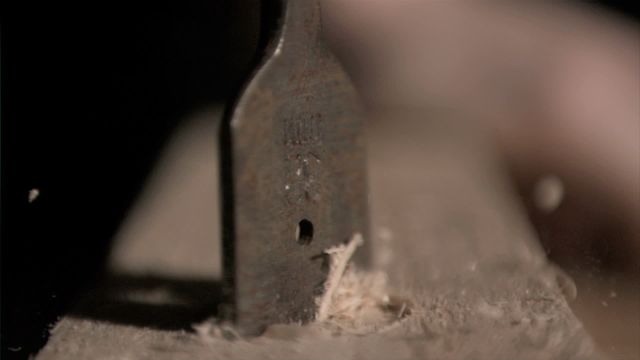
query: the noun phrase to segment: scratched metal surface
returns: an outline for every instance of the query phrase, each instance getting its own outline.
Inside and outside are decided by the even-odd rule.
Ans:
[[[367,236],[367,215],[364,137],[356,94],[346,74],[321,39],[320,5],[314,1],[282,1],[283,9],[280,30],[268,48],[266,58],[244,90],[231,116],[229,129],[223,133],[223,168],[228,171],[223,179],[225,199],[225,242],[227,290],[233,304],[232,316],[244,334],[258,334],[268,323],[305,322],[313,319],[315,312],[314,297],[321,293],[326,274],[323,250],[345,241],[357,231]],[[359,253],[361,263],[366,257],[366,250]]]

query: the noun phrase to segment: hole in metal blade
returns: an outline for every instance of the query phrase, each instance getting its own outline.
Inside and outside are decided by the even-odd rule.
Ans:
[[[301,245],[308,245],[312,241],[313,237],[314,230],[312,222],[306,219],[302,219],[298,224],[296,230],[296,236],[297,242]]]

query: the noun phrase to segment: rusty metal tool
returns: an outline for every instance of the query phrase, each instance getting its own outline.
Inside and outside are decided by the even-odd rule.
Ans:
[[[348,77],[323,40],[321,9],[317,0],[279,0],[278,24],[261,63],[244,89],[222,130],[223,212],[226,282],[234,319],[241,333],[247,335],[259,334],[269,323],[308,322],[314,318],[316,309],[314,298],[321,294],[327,273],[322,254],[325,249],[344,242],[357,232],[368,235],[367,198],[364,137],[357,96]],[[368,258],[366,247],[359,250],[355,261],[362,263]]]

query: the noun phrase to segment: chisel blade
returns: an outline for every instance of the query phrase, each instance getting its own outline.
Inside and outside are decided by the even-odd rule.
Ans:
[[[308,322],[314,318],[316,310],[315,298],[322,294],[327,271],[323,250],[346,241],[355,233],[368,234],[365,144],[361,113],[356,93],[348,77],[322,39],[320,6],[316,0],[281,1],[279,28],[267,49],[267,54],[240,96],[222,133],[223,173],[225,272],[234,318],[241,333],[245,335],[257,335],[271,323]],[[355,261],[364,264],[368,257],[366,247],[358,251]]]

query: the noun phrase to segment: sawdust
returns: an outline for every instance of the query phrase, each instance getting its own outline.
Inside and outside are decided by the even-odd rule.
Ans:
[[[411,312],[409,300],[390,295],[387,276],[381,271],[363,271],[348,263],[358,247],[362,245],[364,241],[361,234],[355,234],[347,244],[330,248],[325,253],[330,256],[330,269],[325,288],[325,293],[317,299],[318,311],[316,318],[317,322],[337,332],[362,335],[388,329]]]
[[[255,338],[242,338],[234,329],[233,324],[213,319],[193,327],[203,345],[218,349],[229,340],[241,343],[236,347],[284,346],[294,348],[322,344],[335,347],[346,344],[363,351],[362,344],[374,342],[380,347],[380,353],[367,353],[368,358],[386,358],[396,351],[408,353],[398,358],[412,358],[416,355],[439,356],[444,359],[509,358],[517,353],[523,359],[600,359],[600,356],[584,333],[581,324],[572,320],[572,315],[561,292],[568,292],[567,297],[575,296],[575,289],[563,290],[563,273],[558,273],[557,268],[544,265],[536,271],[506,272],[501,268],[484,275],[475,272],[472,279],[466,279],[453,286],[449,283],[434,284],[430,291],[413,289],[400,296],[401,291],[390,284],[385,272],[360,270],[350,261],[357,249],[364,241],[360,234],[356,234],[347,243],[325,250],[331,261],[324,294],[317,298],[318,312],[315,321],[308,324],[276,324],[269,326],[262,336]],[[344,354],[328,349],[324,349],[334,355],[340,354],[341,358],[351,358],[348,351]],[[485,287],[490,283],[503,285]],[[514,343],[520,344],[517,349],[512,347]]]
[[[349,261],[358,247],[365,243],[361,234],[355,234],[348,243],[332,247],[324,251],[330,258],[330,268],[326,283],[325,284],[325,291],[323,295],[317,299],[318,311],[316,318],[319,321],[325,321],[329,316],[329,308],[333,302],[333,297],[334,293],[338,287],[346,269]]]
[[[264,337],[283,339],[312,334],[319,334],[328,336],[344,334],[353,335],[365,335],[392,329],[411,313],[412,304],[407,298],[391,294],[386,274],[380,271],[365,271],[359,269],[350,261],[356,251],[364,242],[362,235],[357,233],[346,243],[324,250],[330,261],[330,267],[323,294],[316,299],[318,309],[314,323],[303,326],[299,324],[272,324],[265,332]],[[191,326],[205,343],[209,343],[214,339],[242,339],[231,323],[212,318],[204,322]]]
[[[33,203],[39,196],[40,195],[40,191],[38,188],[34,188],[28,191],[28,201],[29,203]]]

